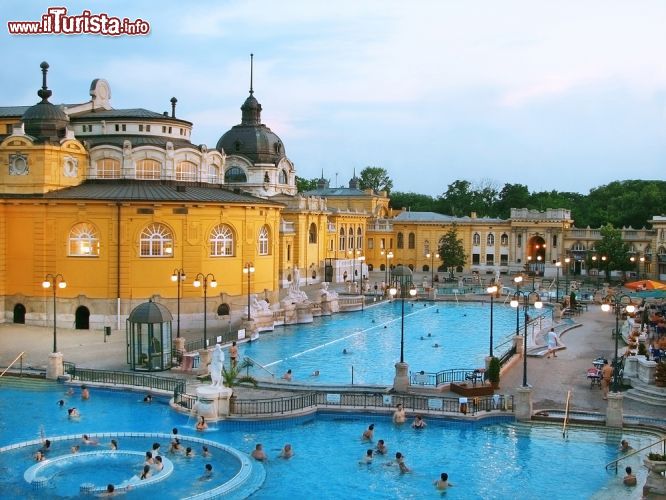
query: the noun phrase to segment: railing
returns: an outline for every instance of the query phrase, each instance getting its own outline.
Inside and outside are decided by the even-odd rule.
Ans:
[[[20,373],[22,376],[22,367],[23,357],[25,353],[23,350],[7,367],[6,367],[0,375],[0,377],[4,376],[4,375],[16,362],[16,361],[20,360]]]
[[[231,408],[232,414],[236,416],[265,415],[283,414],[311,409],[336,407],[393,410],[397,404],[402,404],[405,409],[413,411],[427,411],[433,414],[474,414],[481,411],[489,411],[497,409],[513,411],[513,396],[508,397],[497,395],[486,397],[469,398],[468,403],[463,403],[457,398],[448,398],[411,395],[392,396],[379,393],[336,393],[310,392],[288,397],[248,400],[235,400]]]
[[[197,400],[197,396],[187,394],[180,392],[174,394],[174,403],[179,406],[190,410],[194,409],[195,404]]]
[[[142,387],[159,390],[169,391],[173,393],[175,397],[180,394],[185,392],[186,382],[184,379],[158,376],[140,373],[100,370],[85,368],[77,368],[73,363],[63,362],[65,372],[73,379],[85,382],[109,384]]]
[[[610,462],[605,465],[605,469],[608,470],[613,467],[617,473],[619,462],[637,454],[653,447],[661,444],[662,448],[662,454],[666,453],[666,438],[662,438],[662,439],[656,442],[642,448],[638,450],[631,451],[616,459]]]
[[[249,360],[252,364],[252,366],[256,366],[268,373],[271,377],[275,378],[275,374],[269,370],[264,366],[252,358],[246,355],[244,359]]]
[[[570,389],[567,393],[567,396],[565,408],[565,413],[564,417],[562,433],[564,438],[566,437],[567,425],[569,420],[571,393]]]

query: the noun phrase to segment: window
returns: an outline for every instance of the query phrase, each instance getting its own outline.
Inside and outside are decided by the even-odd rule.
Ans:
[[[340,230],[339,237],[339,249],[340,251],[344,251],[345,249],[345,243],[346,239],[345,235],[345,231],[342,227]]]
[[[383,250],[386,248],[385,243],[385,238],[381,238],[380,241],[380,249]]]
[[[494,264],[494,254],[487,254],[486,257],[486,265],[491,266],[495,265]]]
[[[349,250],[352,250],[354,247],[354,232],[353,228],[350,227],[348,230],[348,246]]]
[[[473,245],[477,246],[480,245],[480,237],[479,233],[474,233],[473,236]]]
[[[279,183],[282,184],[287,184],[288,182],[288,180],[286,172],[284,170],[280,170],[279,175]]]
[[[522,247],[522,235],[520,234],[518,235],[517,236],[517,247]]]
[[[408,234],[408,248],[411,249],[415,249],[415,235],[413,232]]]
[[[363,250],[363,241],[362,230],[359,226],[359,228],[357,228],[357,237],[356,248],[359,249]]]
[[[234,238],[232,229],[228,226],[224,224],[219,224],[213,228],[210,238],[210,255],[215,257],[218,256],[234,256]]]
[[[140,236],[140,255],[143,257],[161,257],[173,255],[173,238],[170,229],[165,225],[158,223],[152,223],[144,229]]]
[[[232,167],[227,169],[225,173],[225,177],[224,179],[225,183],[243,182],[247,182],[247,178],[245,172],[239,167]]]
[[[508,246],[508,242],[509,240],[508,235],[504,233],[504,234],[501,235],[500,242],[501,246]]]
[[[373,238],[369,238],[368,241],[368,249],[370,250],[374,249],[374,240]]]
[[[146,125],[146,129],[145,127],[146,132],[150,132],[151,130],[151,125]]]
[[[118,132],[120,131],[120,126],[119,124],[115,124],[115,131]]]
[[[429,240],[425,240],[424,243],[423,249],[423,253],[424,255],[428,255],[430,252],[430,245]]]
[[[162,133],[166,133],[166,126],[162,126]]]
[[[269,183],[270,181],[270,179],[268,174],[267,171],[264,175],[264,183]]]
[[[576,242],[571,248],[572,251],[585,251],[585,245],[580,242]]]
[[[144,126],[143,124],[139,124],[138,126],[139,132],[143,132],[144,130]]]
[[[126,131],[126,124],[122,124],[121,128],[123,132]]]
[[[508,266],[508,256],[507,254],[503,254],[501,255],[500,256],[500,265],[503,266]]]
[[[317,227],[315,223],[311,223],[310,225],[309,232],[309,243],[313,244],[317,243]]]
[[[99,256],[100,247],[98,234],[94,226],[88,223],[79,223],[72,227],[69,236],[69,255],[73,256],[94,257]]]
[[[480,263],[480,254],[476,253],[473,253],[472,256],[472,264],[475,265],[479,265]]]
[[[161,176],[161,165],[158,161],[150,159],[144,159],[137,162],[136,171],[136,179],[153,180],[159,180]]]
[[[259,232],[259,247],[258,249],[259,255],[269,255],[269,232],[267,226],[263,226]]]
[[[96,163],[97,165],[97,178],[106,179],[113,179],[120,178],[120,162],[119,160],[107,158],[107,159],[98,160]]]
[[[172,128],[170,125],[168,128],[168,133],[171,134],[172,132]]]
[[[494,246],[495,242],[495,239],[494,234],[491,233],[487,235],[487,246]]]
[[[178,163],[176,167],[176,181],[186,181],[193,182],[197,181],[197,165],[191,162],[187,161],[183,161]]]
[[[286,260],[289,261],[291,260],[291,245],[288,244],[287,247],[287,253]]]
[[[330,239],[329,240],[329,251],[334,251],[334,239],[332,238]]]
[[[553,235],[552,240],[552,244],[553,248],[556,248],[558,243],[558,237],[557,235]]]
[[[397,234],[397,249],[403,249],[404,247],[404,236],[401,232]]]
[[[209,177],[208,182],[213,183],[219,183],[219,167],[216,165],[210,165],[209,168]]]

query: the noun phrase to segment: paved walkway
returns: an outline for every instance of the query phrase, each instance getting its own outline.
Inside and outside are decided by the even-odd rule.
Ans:
[[[613,315],[602,312],[598,306],[591,306],[588,312],[574,318],[583,325],[563,334],[562,341],[568,348],[558,351],[557,358],[528,357],[527,381],[534,388],[533,395],[534,409],[564,408],[567,391],[572,390],[572,409],[605,413],[606,402],[602,400],[600,388],[591,388],[585,371],[592,366],[592,360],[599,356],[612,359],[614,352],[614,339],[610,336],[615,320]],[[74,362],[77,366],[113,370],[128,370],[126,359],[126,344],[124,331],[113,331],[112,335],[105,338],[101,331],[58,329],[57,336],[58,348],[64,355],[66,361]],[[49,328],[10,324],[0,324],[0,367],[6,367],[20,352],[25,351],[23,366],[45,370],[47,358],[53,347],[53,329]],[[523,365],[521,361],[514,364],[502,375],[499,392],[503,394],[515,394],[517,388],[522,385]],[[664,409],[637,402],[624,398],[624,413],[628,415],[641,415],[663,418]],[[273,391],[256,391],[244,388],[239,390],[243,397],[267,397],[279,395]],[[199,332],[181,331],[182,336],[188,339],[198,337]],[[195,381],[194,376],[187,376],[190,383]],[[168,376],[169,372],[159,373]]]

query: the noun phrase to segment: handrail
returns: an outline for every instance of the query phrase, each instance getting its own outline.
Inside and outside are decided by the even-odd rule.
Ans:
[[[10,363],[0,375],[1,378],[11,367],[12,367],[14,363],[24,356],[25,352],[26,351],[23,351]]]
[[[252,364],[257,366],[261,368],[261,369],[265,371],[269,374],[274,378],[275,376],[275,374],[269,370],[264,366],[249,356],[245,356],[245,358],[252,362]]]
[[[618,464],[620,461],[630,457],[662,443],[662,447],[666,449],[666,438],[662,438],[662,439],[656,442],[642,448],[638,450],[635,450],[620,457],[610,462],[605,465],[605,469],[608,470],[611,466],[615,465],[615,470],[617,473]]]
[[[562,432],[563,436],[563,438],[566,438],[566,434],[567,424],[569,420],[570,406],[571,394],[571,390],[570,390],[568,391],[567,392],[567,396],[565,409],[565,413]]]

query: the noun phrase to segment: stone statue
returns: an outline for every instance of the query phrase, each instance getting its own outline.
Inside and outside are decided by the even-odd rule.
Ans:
[[[337,299],[338,297],[338,293],[333,290],[329,290],[328,287],[329,286],[328,282],[322,282],[321,285],[321,296],[329,299]]]
[[[309,300],[307,296],[304,292],[300,290],[300,272],[298,268],[294,268],[294,278],[292,282],[289,287],[286,299],[292,303],[296,303],[305,302]]]
[[[220,387],[221,382],[222,374],[221,374],[224,362],[224,353],[221,348],[219,344],[216,344],[212,354],[212,359],[209,368],[210,373],[211,377],[211,387]]]
[[[255,313],[270,312],[270,308],[268,303],[264,300],[259,300],[256,294],[251,294],[251,310]]]

